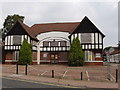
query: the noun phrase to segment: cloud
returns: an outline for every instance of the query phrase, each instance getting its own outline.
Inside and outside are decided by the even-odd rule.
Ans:
[[[106,35],[105,40],[105,46],[112,45],[113,45],[117,44],[118,38],[118,34],[117,36],[118,31],[118,27],[117,23],[118,18],[117,3],[115,2],[74,2],[65,2],[61,1],[57,2],[52,2],[53,1],[49,2],[8,2],[2,3],[2,23],[3,23],[5,18],[10,14],[17,14],[25,16],[25,23],[30,26],[37,23],[42,23],[59,22],[80,22],[83,18],[84,16],[88,16],[88,17],[102,32]],[[2,25],[2,24],[0,25],[1,27]]]

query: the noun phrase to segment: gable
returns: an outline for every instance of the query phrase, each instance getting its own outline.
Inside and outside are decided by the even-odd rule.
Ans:
[[[28,35],[28,34],[25,30],[18,21],[17,23],[16,21],[16,23],[13,27],[7,34],[8,35]]]
[[[101,33],[103,37],[105,36],[92,22],[85,16],[84,18],[74,31],[73,30],[72,34],[77,33]]]
[[[12,28],[7,34],[4,38],[8,35],[26,35],[30,36],[32,40],[38,41],[38,39],[37,38],[33,36],[33,32],[31,32],[30,28],[22,22],[18,20]]]

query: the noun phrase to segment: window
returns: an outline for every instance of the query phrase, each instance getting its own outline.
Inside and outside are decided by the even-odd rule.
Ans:
[[[66,41],[61,41],[60,44],[60,46],[67,46],[66,43],[67,45]]]
[[[48,41],[44,41],[43,44],[43,46],[49,46],[49,42]]]
[[[91,37],[91,33],[81,33],[81,43],[91,43],[92,42],[91,39],[92,41]]]
[[[14,51],[13,54],[12,59],[18,61],[19,57],[19,51]]]
[[[32,53],[32,58],[33,60],[37,60],[37,53],[35,52]]]
[[[69,53],[67,52],[60,52],[59,55],[59,60],[63,61],[67,61],[68,59]]]
[[[50,44],[50,46],[58,46],[58,41],[51,41]]]
[[[92,51],[85,51],[85,61],[93,61],[93,55]]]
[[[42,59],[44,60],[48,60],[48,53],[46,52],[42,54]]]
[[[101,54],[100,53],[96,53],[95,57],[96,55],[96,58],[101,58]]]
[[[21,43],[21,36],[19,35],[14,35],[13,38],[13,45],[20,45]]]

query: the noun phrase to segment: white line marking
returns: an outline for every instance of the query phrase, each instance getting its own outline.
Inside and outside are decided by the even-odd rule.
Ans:
[[[110,74],[110,75],[114,81],[116,81],[114,77],[112,77],[114,76]]]
[[[63,75],[64,78],[67,72],[67,70],[66,70]]]
[[[88,71],[86,71],[87,77],[88,77],[88,81],[90,81]]]
[[[46,71],[41,74],[42,75],[43,75],[47,72],[49,71]]]

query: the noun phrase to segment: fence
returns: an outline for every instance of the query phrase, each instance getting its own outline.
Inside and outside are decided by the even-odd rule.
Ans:
[[[27,68],[23,65],[20,65],[17,67],[16,65],[5,65],[7,66],[3,66],[3,73],[20,74],[37,76],[42,77],[47,77],[51,78],[64,79],[79,80],[90,81],[99,81],[108,82],[108,81],[112,82],[116,82],[117,78],[118,80],[117,75],[117,70],[116,72],[117,67],[112,67],[111,65],[111,71],[110,75],[111,79],[109,81],[108,76],[107,67],[105,66],[100,66],[88,67],[90,66],[84,67],[73,67],[54,65],[56,66],[44,65],[28,65]],[[18,73],[16,70],[17,70],[17,69],[18,68]],[[27,69],[27,73],[26,71]]]

